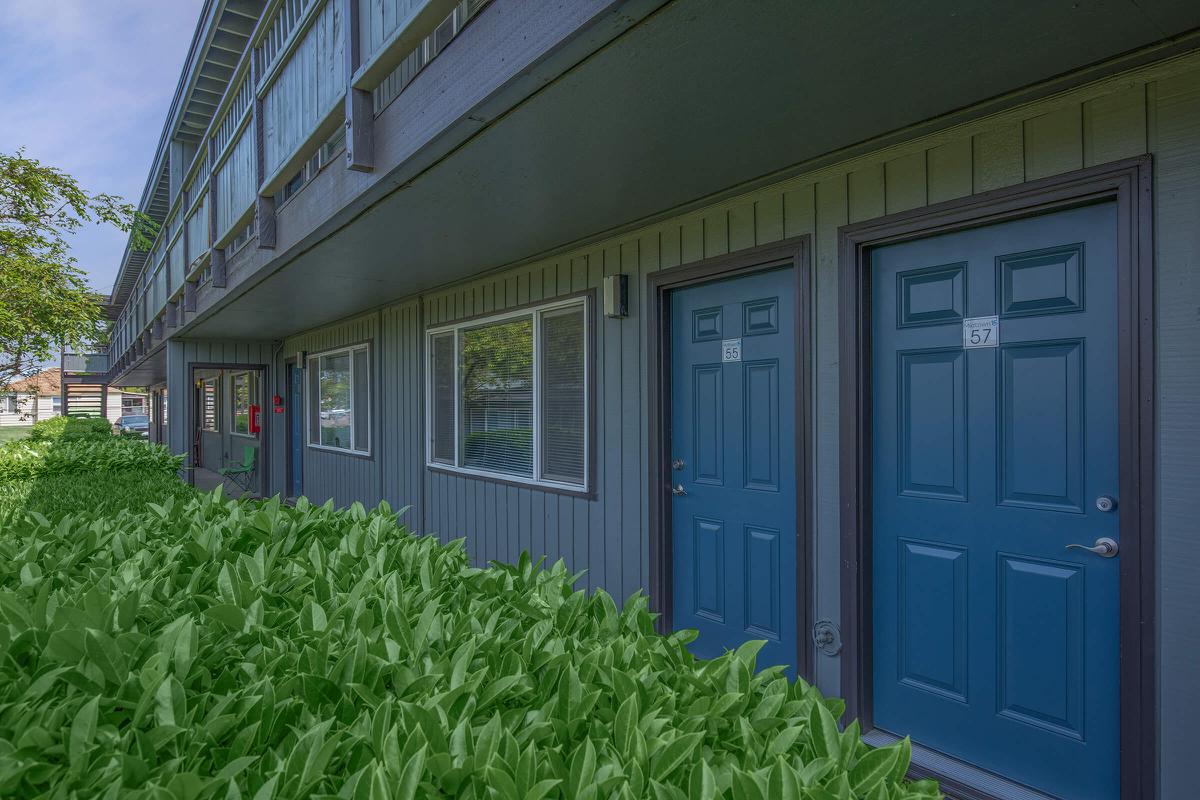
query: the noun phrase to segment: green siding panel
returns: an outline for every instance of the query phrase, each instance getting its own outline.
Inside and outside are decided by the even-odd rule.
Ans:
[[[925,152],[912,153],[886,161],[885,169],[886,210],[890,214],[926,205],[927,197],[927,169]]]
[[[926,155],[928,202],[933,204],[971,195],[973,178],[972,171],[972,141],[968,138],[962,137],[928,149]]]
[[[1146,131],[1147,109],[1144,84],[1136,84],[1085,102],[1083,108],[1084,166],[1092,166],[1146,153]]]
[[[992,130],[983,131],[974,136],[972,165],[974,170],[973,191],[977,193],[1012,185],[1022,181],[1025,175],[1023,134],[1021,123],[1011,123]]]
[[[1083,164],[1082,119],[1081,110],[1076,103],[1063,108],[1026,120],[1024,124],[1025,154],[1025,180],[1033,180],[1081,168]]]

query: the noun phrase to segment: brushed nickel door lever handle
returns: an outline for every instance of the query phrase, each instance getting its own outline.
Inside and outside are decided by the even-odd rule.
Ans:
[[[1079,549],[1084,550],[1105,558],[1114,558],[1119,552],[1119,546],[1117,542],[1111,538],[1107,537],[1101,537],[1096,540],[1094,545],[1090,546],[1079,544],[1070,544],[1066,545],[1066,549]]]

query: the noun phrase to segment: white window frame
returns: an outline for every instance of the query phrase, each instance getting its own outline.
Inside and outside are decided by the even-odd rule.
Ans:
[[[590,493],[593,479],[591,459],[592,437],[592,300],[590,295],[577,295],[572,297],[426,329],[425,345],[425,459],[427,468],[458,474],[575,493]],[[532,386],[533,456],[532,477],[462,465],[461,372],[461,332],[521,317],[530,317],[533,323]],[[583,338],[584,410],[583,460],[584,474],[582,483],[571,483],[540,477],[543,473],[541,400],[542,340],[542,320],[545,314],[573,307],[582,307],[584,324]],[[435,337],[448,333],[454,334],[454,463],[433,458],[434,375],[432,342]]]
[[[370,341],[355,344],[308,354],[302,378],[304,383],[303,394],[305,402],[304,408],[306,437],[305,442],[307,448],[317,450],[361,457],[372,457],[371,443],[373,430],[373,374],[372,349]],[[319,359],[344,354],[349,355],[350,373],[350,406],[351,428],[348,447],[339,447],[321,444],[318,431],[314,439],[310,403],[318,403],[317,412],[319,417],[319,397],[311,397],[310,387],[309,370],[317,370],[317,384],[319,389]],[[365,351],[367,360],[367,447],[364,451],[354,447],[356,427],[355,400],[354,392],[355,378],[355,361],[354,354],[359,351]]]

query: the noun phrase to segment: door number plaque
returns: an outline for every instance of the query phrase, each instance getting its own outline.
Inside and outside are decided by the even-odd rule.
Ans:
[[[721,351],[721,358],[722,362],[738,362],[742,361],[741,354],[742,338],[722,340]]]
[[[999,346],[1000,332],[998,316],[963,318],[963,348],[995,347]]]

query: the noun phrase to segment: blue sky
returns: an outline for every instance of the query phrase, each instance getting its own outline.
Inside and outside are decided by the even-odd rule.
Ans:
[[[195,0],[0,0],[0,126],[0,151],[11,152],[24,145],[27,155],[70,172],[88,190],[115,193],[134,203],[138,202],[202,3]],[[112,229],[89,227],[73,238],[72,250],[94,287],[107,293],[111,288],[127,236]]]

